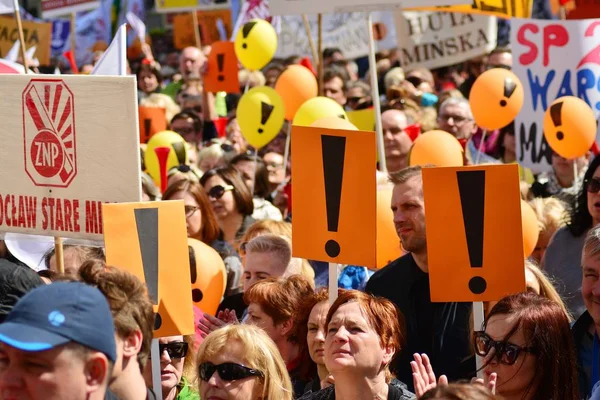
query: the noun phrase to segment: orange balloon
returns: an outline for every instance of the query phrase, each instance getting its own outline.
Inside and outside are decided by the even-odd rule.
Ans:
[[[376,267],[379,269],[384,267],[401,256],[403,254],[398,236],[393,222],[394,216],[391,209],[392,189],[383,189],[377,192],[377,221],[376,234],[377,240],[376,247],[377,263]]]
[[[329,129],[352,130],[358,130],[358,128],[350,122],[348,120],[337,117],[327,117],[320,119],[316,121],[309,126],[313,127],[317,127]]]
[[[470,106],[477,125],[485,129],[492,130],[499,129],[511,123],[516,117],[522,108],[524,100],[524,91],[521,82],[515,74],[508,70],[501,68],[495,68],[487,71],[480,75],[473,84],[469,97]]]
[[[573,96],[567,96],[556,99],[547,109],[544,118],[544,135],[549,145],[556,153],[565,158],[570,159],[577,158],[585,155],[589,151],[595,140],[597,128],[596,121],[594,113],[587,103],[581,99]]]
[[[522,200],[521,201],[521,213],[522,221],[523,243],[524,257],[527,258],[532,254],[536,246],[538,239],[539,235],[539,231],[538,220],[534,211],[529,204]]]
[[[289,65],[281,74],[278,78],[275,85],[275,89],[281,97],[285,106],[285,119],[292,121],[297,111],[304,102],[318,95],[318,84],[316,78],[310,70],[301,65]]]
[[[463,157],[463,150],[458,140],[452,134],[439,130],[433,130],[420,135],[415,141],[411,149],[409,157],[409,163],[411,166],[432,164],[438,167],[450,167],[463,166],[464,162]]]
[[[211,247],[196,239],[188,238],[188,246],[190,250],[190,266],[192,289],[192,296],[193,304],[207,314],[215,315],[226,288],[227,276],[226,269],[222,259],[218,253]]]

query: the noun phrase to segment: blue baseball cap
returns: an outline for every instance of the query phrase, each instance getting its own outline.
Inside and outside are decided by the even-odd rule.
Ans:
[[[48,350],[72,342],[76,342],[88,348],[104,353],[113,363],[116,359],[116,350],[114,324],[109,306],[103,294],[96,288],[77,282],[59,282],[38,287],[21,298],[7,316],[4,323],[0,324],[0,342],[23,351],[35,352]]]

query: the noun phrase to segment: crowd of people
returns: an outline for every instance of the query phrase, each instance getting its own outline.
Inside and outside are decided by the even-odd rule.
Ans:
[[[285,160],[286,125],[272,142],[257,151],[248,145],[236,119],[236,105],[241,95],[207,93],[202,82],[210,46],[201,49],[190,47],[177,54],[154,54],[146,47],[143,60],[129,60],[137,79],[139,105],[165,107],[169,127],[186,141],[189,162],[170,169],[166,191],[162,192],[153,178],[141,170],[144,201],[183,200],[188,237],[202,242],[219,253],[226,270],[226,287],[216,314],[201,314],[194,335],[159,338],[153,365],[151,345],[155,315],[146,287],[136,276],[107,264],[102,249],[66,243],[64,250],[64,273],[59,273],[53,250],[44,255],[42,271],[37,272],[8,240],[0,243],[0,399],[155,399],[152,366],[160,364],[160,391],[163,399],[289,400],[294,399],[456,399],[557,400],[600,399],[600,345],[600,159],[591,153],[573,161],[551,154],[551,170],[540,175],[520,166],[521,192],[537,214],[540,235],[534,253],[525,261],[527,290],[486,304],[484,325],[474,326],[472,303],[433,303],[430,297],[422,168],[408,165],[414,131],[443,130],[455,136],[464,148],[465,166],[480,162],[508,164],[517,162],[514,124],[486,134],[474,121],[468,99],[470,88],[479,74],[490,68],[512,68],[511,49],[497,48],[485,57],[432,71],[422,68],[403,71],[397,51],[378,52],[376,66],[381,97],[385,163],[389,175],[378,173],[380,185],[394,189],[390,206],[403,256],[376,272],[352,265],[352,278],[362,271],[362,278],[329,282],[327,264],[292,256],[292,159]],[[349,111],[373,108],[372,89],[355,61],[346,59],[339,49],[324,50],[323,94]],[[239,70],[240,90],[264,85],[273,86],[287,66],[304,62],[299,56],[273,62],[260,71]],[[336,299],[329,299],[328,285],[340,286]],[[218,118],[228,118],[224,131],[219,130]]]

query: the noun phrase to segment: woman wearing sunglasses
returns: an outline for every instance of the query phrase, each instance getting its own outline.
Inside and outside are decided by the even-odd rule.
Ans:
[[[546,250],[542,264],[543,268],[554,281],[561,297],[565,300],[567,306],[575,319],[579,318],[585,310],[581,289],[582,276],[581,255],[586,234],[591,228],[600,224],[600,164],[600,157],[595,157],[590,164],[584,176],[583,184],[580,188],[577,197],[576,206],[570,208],[567,226],[556,231]]]
[[[197,358],[199,390],[201,398],[205,400],[216,399],[239,400],[292,400],[293,396],[291,383],[284,363],[273,341],[259,328],[249,325],[229,325],[211,333],[205,338],[199,349]]]
[[[473,341],[476,354],[483,358],[483,383],[488,387],[493,389],[506,400],[537,400],[580,399],[577,378],[577,367],[569,320],[563,309],[557,304],[545,298],[529,292],[524,292],[503,298],[492,308],[483,326],[484,330],[475,332]],[[435,377],[426,356],[415,355],[415,362],[411,363],[413,374],[417,395],[436,386]],[[439,384],[448,382],[442,375]]]
[[[193,354],[193,336],[173,336],[159,339],[159,349],[160,357],[162,396],[163,400],[200,400],[199,396],[194,387],[190,384],[193,380],[195,369],[195,354]],[[144,370],[144,376],[147,386],[151,388],[153,384],[152,377],[152,362],[149,358]]]
[[[240,173],[231,166],[210,170],[204,174],[200,182],[204,188],[211,202],[213,210],[216,216],[223,235],[224,240],[235,247],[237,241],[242,237],[244,233],[255,221],[251,216],[254,210],[252,193],[244,182]]]

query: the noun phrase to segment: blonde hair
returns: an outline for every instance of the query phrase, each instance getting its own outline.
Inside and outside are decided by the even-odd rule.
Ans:
[[[437,118],[437,112],[435,108],[431,107],[423,107],[421,110],[421,122],[420,120],[421,128],[421,132],[425,132],[433,130],[438,127]]]
[[[163,108],[165,109],[165,115],[167,122],[171,123],[170,122],[175,115],[181,112],[180,108],[170,96],[164,94],[156,93],[152,93],[149,97],[143,98],[140,102],[140,106],[148,107]]]
[[[390,89],[393,86],[397,86],[401,84],[405,79],[405,75],[403,69],[400,67],[394,67],[387,72],[384,77],[384,86],[386,90]]]
[[[225,153],[220,144],[216,143],[203,148],[198,152],[197,159],[197,165],[202,165],[202,163],[205,159],[212,158],[219,160],[224,159]],[[204,173],[208,171],[202,171]]]
[[[538,221],[539,233],[548,233],[551,235],[566,224],[565,218],[566,208],[563,202],[558,199],[550,197],[551,198],[536,198],[530,201],[529,204],[535,212]]]
[[[251,325],[241,324],[224,326],[210,334],[203,340],[198,351],[197,366],[201,364],[210,358],[222,352],[233,341],[239,342],[244,348],[244,361],[247,367],[261,371],[265,376],[261,378],[262,384],[262,399],[270,399],[292,400],[293,396],[292,384],[284,362],[275,344],[262,329]]]
[[[265,235],[260,235],[249,241],[246,245],[246,253],[270,253],[280,261],[282,268],[286,269],[291,260],[291,242],[285,237],[273,234],[263,234]]]
[[[264,75],[261,71],[249,71],[245,69],[242,69],[238,71],[238,76],[240,87],[244,87],[248,81],[250,82],[249,87],[264,86],[266,82],[266,79]]]
[[[568,310],[559,294],[550,280],[541,269],[536,266],[533,262],[529,260],[525,260],[525,268],[531,272],[535,277],[540,287],[540,291],[539,295],[548,299],[558,304],[564,312],[570,322],[573,322],[573,317]]]

